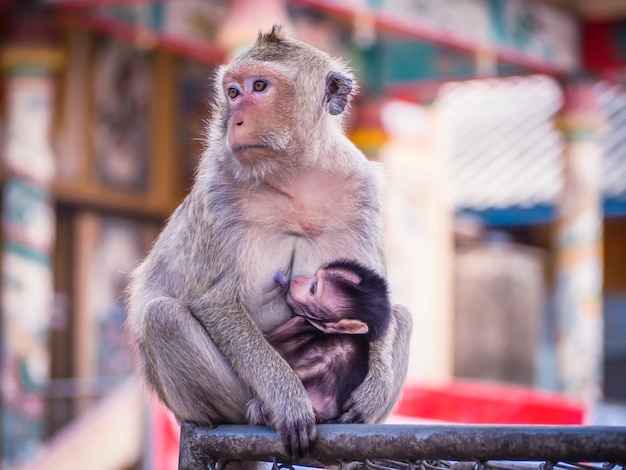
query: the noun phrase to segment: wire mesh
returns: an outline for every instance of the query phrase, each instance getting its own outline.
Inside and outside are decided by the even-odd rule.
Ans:
[[[446,83],[439,91],[438,104],[446,119],[450,139],[451,161],[450,188],[456,210],[470,209],[479,210],[494,208],[506,208],[511,206],[530,207],[539,204],[554,204],[562,185],[562,179],[564,142],[555,125],[556,116],[563,104],[563,93],[554,78],[541,75],[534,75],[462,81]]]

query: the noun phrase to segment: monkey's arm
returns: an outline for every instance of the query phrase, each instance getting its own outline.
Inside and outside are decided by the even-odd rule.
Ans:
[[[412,320],[409,312],[403,305],[394,305],[393,310],[392,321],[386,334],[381,338],[371,343],[368,373],[364,381],[352,394],[343,407],[340,422],[345,423],[377,423],[383,421],[394,407],[400,395],[406,378],[408,363],[410,338],[412,326]]]
[[[206,295],[195,301],[190,306],[191,310],[207,332],[216,346],[229,361],[233,369],[251,388],[262,404],[272,427],[279,432],[287,452],[296,459],[308,453],[309,445],[316,437],[315,416],[311,401],[303,385],[286,361],[275,351],[263,336],[239,302],[235,301],[223,301],[219,299],[232,299],[232,295],[212,291],[210,295]]]
[[[304,345],[311,341],[314,336],[322,333],[312,325],[303,316],[294,316],[265,334],[264,336],[273,348],[289,361],[289,355],[296,351]]]

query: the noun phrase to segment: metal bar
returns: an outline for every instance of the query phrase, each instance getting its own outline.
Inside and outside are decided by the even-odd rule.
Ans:
[[[311,449],[311,459],[318,461],[352,461],[368,459],[480,461],[493,460],[529,460],[585,462],[626,462],[626,427],[596,426],[460,425],[349,425],[317,425],[317,438]],[[289,462],[277,432],[262,426],[226,425],[210,428],[204,428],[185,422],[181,429],[180,468],[192,470],[198,468],[206,469],[207,462],[219,459],[234,460],[240,459]]]

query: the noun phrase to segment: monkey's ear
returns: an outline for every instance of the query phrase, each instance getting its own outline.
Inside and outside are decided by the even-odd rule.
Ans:
[[[334,71],[330,71],[326,77],[326,86],[325,101],[329,106],[329,113],[332,115],[337,115],[343,112],[349,102],[353,89],[353,79],[341,73]]]
[[[361,321],[352,319],[342,319],[337,322],[328,324],[324,332],[330,333],[353,334],[363,334],[367,333],[369,329],[367,324]]]

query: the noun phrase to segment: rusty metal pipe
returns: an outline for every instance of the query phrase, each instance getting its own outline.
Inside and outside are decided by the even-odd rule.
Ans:
[[[318,425],[318,436],[311,449],[311,458],[320,461],[347,461],[371,459],[479,461],[493,460],[524,460],[586,462],[613,462],[623,464],[626,460],[626,427],[592,426],[480,425],[335,425]],[[212,428],[199,427],[190,423],[183,423],[181,431],[180,468],[185,470],[206,469],[207,461],[219,459],[241,459],[289,462],[277,433],[264,426],[225,425]]]

